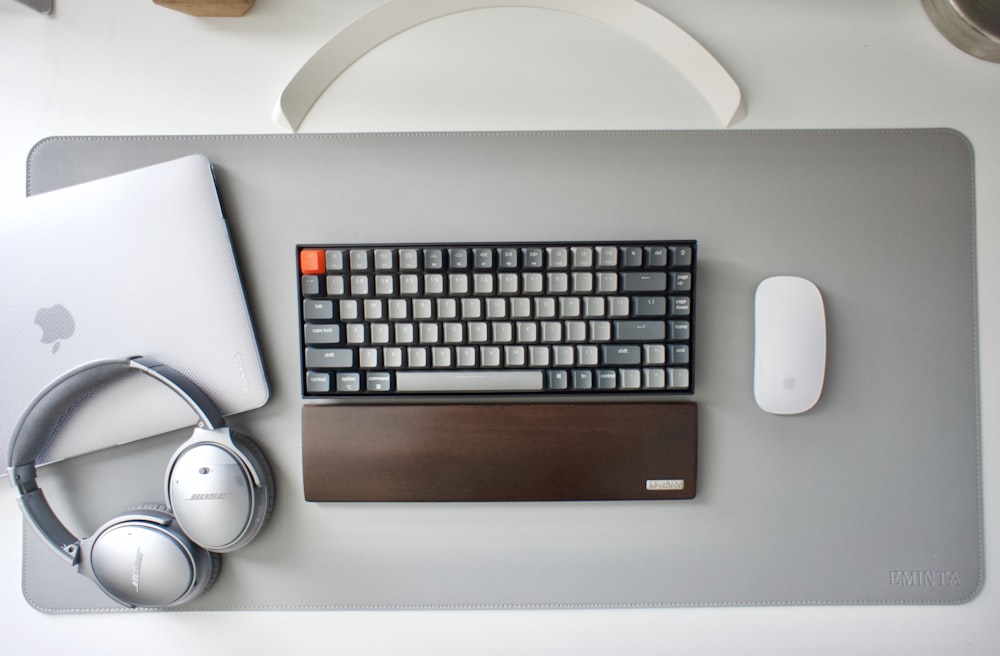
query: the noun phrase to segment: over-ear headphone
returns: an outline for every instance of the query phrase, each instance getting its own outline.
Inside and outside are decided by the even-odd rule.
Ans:
[[[17,488],[20,506],[29,523],[62,560],[75,567],[119,603],[134,607],[169,607],[189,602],[209,588],[217,577],[221,561],[219,554],[242,548],[260,532],[274,504],[274,487],[270,469],[260,450],[245,436],[232,432],[212,400],[190,380],[172,368],[140,357],[126,360],[104,360],[83,365],[54,380],[33,399],[16,424],[8,449],[7,465],[12,484]],[[133,507],[103,524],[91,537],[78,538],[61,523],[36,481],[36,459],[57,430],[59,420],[95,390],[130,371],[142,372],[172,390],[194,410],[199,420],[192,434],[171,457],[165,477],[166,504],[147,504]]]

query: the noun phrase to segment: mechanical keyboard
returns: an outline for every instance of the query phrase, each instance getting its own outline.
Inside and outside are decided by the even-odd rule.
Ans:
[[[302,389],[304,398],[355,397],[417,397],[430,395],[691,394],[694,388],[694,327],[697,243],[693,240],[635,241],[358,245],[298,245]]]

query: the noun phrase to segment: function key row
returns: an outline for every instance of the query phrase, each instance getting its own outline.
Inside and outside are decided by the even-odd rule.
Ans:
[[[335,249],[303,248],[299,253],[300,273],[308,275],[343,272],[507,271],[617,269],[684,269],[692,266],[692,248],[687,245],[627,245],[621,246],[566,246],[407,248],[339,248]]]

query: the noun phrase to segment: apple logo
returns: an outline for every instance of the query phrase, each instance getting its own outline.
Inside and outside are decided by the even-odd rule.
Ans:
[[[785,390],[794,390],[796,387],[796,380],[794,376],[788,376],[782,380],[782,385]]]
[[[71,314],[64,306],[57,304],[52,306],[39,309],[33,322],[42,328],[41,344],[53,344],[51,353],[56,353],[59,349],[61,340],[69,339],[75,332],[75,323]]]

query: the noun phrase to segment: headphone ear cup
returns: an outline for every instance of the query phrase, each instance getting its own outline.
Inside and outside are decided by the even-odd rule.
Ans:
[[[258,447],[246,436],[227,431],[229,445],[210,440],[184,444],[172,460],[166,479],[167,500],[183,531],[197,544],[213,552],[224,553],[240,549],[254,539],[263,527],[274,505],[274,488],[273,475],[265,457]],[[261,485],[254,484],[255,476]]]
[[[87,564],[93,579],[110,597],[128,606],[159,608],[175,606],[192,600],[207,590],[217,580],[221,567],[221,557],[198,546],[181,530],[175,519],[162,504],[144,504],[127,510],[103,525],[89,541]]]
[[[192,552],[198,560],[208,563],[207,578],[199,594],[208,590],[215,584],[221,571],[222,563],[222,558],[220,554],[207,550],[193,542],[182,530],[166,504],[160,503],[150,503],[146,504],[139,504],[126,508],[123,514],[138,511],[149,510],[169,515],[174,519],[172,526],[192,544]],[[204,574],[204,567],[198,574]],[[185,601],[190,601],[191,597]]]
[[[235,445],[239,448],[241,452],[254,467],[260,481],[260,486],[254,490],[258,496],[258,502],[254,505],[261,517],[255,522],[257,526],[254,535],[259,532],[269,517],[273,509],[275,501],[275,484],[272,470],[263,452],[250,437],[232,431],[231,436]]]
[[[218,578],[221,570],[222,561],[221,554],[209,551],[191,541],[193,546],[192,553],[196,556],[199,561],[205,560],[204,555],[196,552],[203,551],[207,556],[207,561],[209,565],[208,575],[201,592],[206,591],[212,587]],[[122,515],[127,514],[137,511],[144,511],[149,510],[171,516],[174,521],[173,527],[182,535],[190,541],[190,537],[183,533],[167,505],[162,503],[148,503],[146,504],[137,504],[126,508]]]

